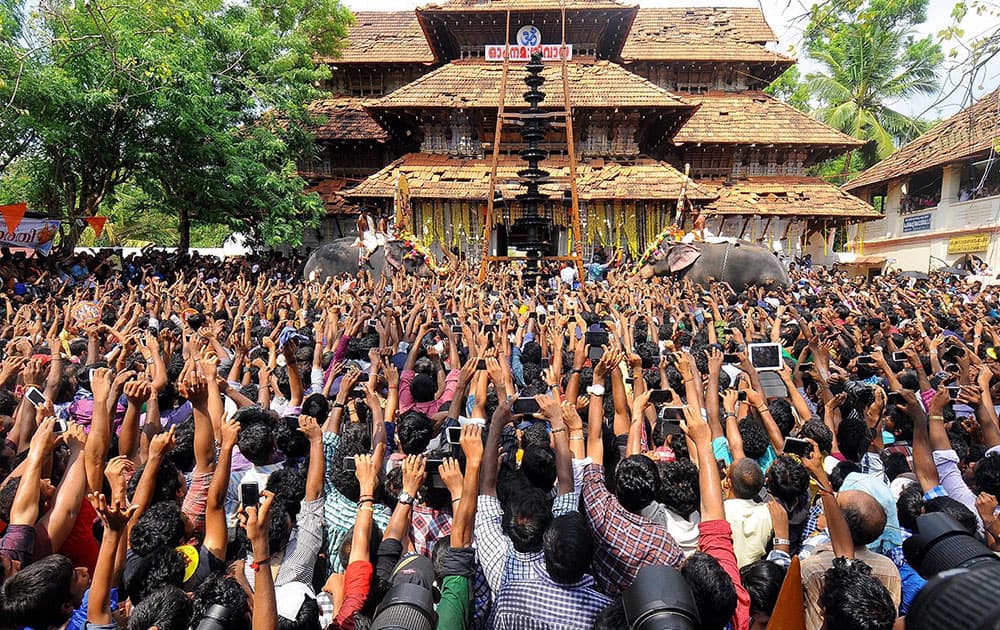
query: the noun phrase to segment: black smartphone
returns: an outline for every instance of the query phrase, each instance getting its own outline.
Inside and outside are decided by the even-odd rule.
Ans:
[[[31,386],[25,392],[25,396],[32,405],[37,408],[44,407],[47,401],[43,393],[37,387]]]
[[[813,367],[814,367],[814,363],[810,362],[804,362],[798,365],[798,371],[800,372],[807,373],[812,371]]]
[[[543,358],[542,357],[540,366],[542,370],[549,369],[550,367],[550,360],[547,358]]]
[[[377,327],[377,321],[374,319],[368,319],[367,322],[367,327],[371,330],[375,330]]]
[[[585,333],[585,344],[594,347],[600,347],[608,344],[609,336],[607,332],[603,331],[589,331]]]
[[[901,393],[897,392],[890,392],[887,396],[887,406],[892,405],[905,405],[906,401],[904,397]]]
[[[243,507],[256,506],[260,503],[259,485],[256,483],[243,483],[240,487],[240,491],[241,503]]]
[[[494,324],[484,324],[483,327],[483,333],[486,334],[490,334],[495,332],[496,328]]]
[[[746,402],[747,400],[747,395],[746,390],[741,390],[738,392],[738,396],[737,398],[738,402]]]
[[[432,320],[429,324],[430,327],[434,329],[440,329],[441,323],[439,320]]]
[[[723,356],[723,362],[727,364],[736,364],[740,363],[740,359],[736,354],[730,353],[725,353]]]
[[[462,426],[449,426],[446,430],[446,439],[449,444],[457,445],[461,443],[460,442],[462,430]]]
[[[545,325],[547,320],[547,316],[546,313],[539,313],[537,318],[540,325]]]
[[[950,398],[953,401],[957,401],[960,395],[962,390],[961,386],[947,386],[947,390]]]
[[[486,360],[484,359],[479,359],[477,362],[476,366],[476,370],[479,371],[484,371],[487,369]]]
[[[656,390],[650,390],[649,402],[656,404],[662,404],[671,402],[673,398],[671,390],[658,389]]]
[[[857,358],[857,364],[862,365],[876,365],[876,360],[869,355],[859,355]]]
[[[602,358],[605,351],[603,347],[599,346],[591,346],[588,353],[588,358],[592,361],[598,361]]]
[[[53,434],[60,434],[65,432],[68,428],[68,423],[66,419],[60,418],[56,418],[53,429]]]
[[[784,442],[783,451],[788,454],[799,455],[797,456],[804,457],[812,453],[812,445],[808,440],[791,437],[786,437]]]
[[[540,412],[540,407],[537,401],[533,398],[520,398],[515,400],[512,407],[512,413],[515,415],[532,415]]]
[[[682,407],[669,406],[661,408],[659,415],[660,419],[669,422],[678,422],[684,418],[684,408]]]
[[[146,336],[145,334],[141,334],[139,335],[138,336],[138,343],[144,347],[148,346],[147,345],[147,341]]]
[[[355,460],[353,456],[345,456],[343,459],[343,468],[345,471],[354,472],[356,471],[356,464]]]
[[[285,416],[284,421],[288,429],[293,432],[297,432],[299,428],[299,420],[298,416],[291,415],[293,416]]]
[[[891,356],[894,362],[903,364],[907,363],[909,358],[907,353],[900,351],[894,351]]]
[[[451,328],[451,332],[454,334],[461,334],[462,332],[462,326],[458,325],[452,325]]]
[[[530,312],[528,316],[530,320],[531,319],[536,319],[539,317],[538,316],[537,312]]]

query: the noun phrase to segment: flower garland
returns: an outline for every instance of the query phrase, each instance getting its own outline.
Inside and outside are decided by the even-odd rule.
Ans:
[[[677,230],[675,225],[671,225],[656,235],[644,252],[638,260],[633,273],[637,273],[644,266],[653,262],[655,252],[660,248],[660,244],[667,238],[674,238]]]
[[[418,242],[414,234],[402,229],[396,229],[393,235],[394,239],[402,242],[405,251],[404,258],[418,263],[425,263],[432,272],[438,275],[446,275],[447,269],[438,265],[433,253]]]

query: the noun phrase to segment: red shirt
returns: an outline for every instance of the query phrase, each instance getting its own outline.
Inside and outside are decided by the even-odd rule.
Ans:
[[[373,572],[373,565],[367,561],[356,561],[349,564],[345,572],[344,582],[345,588],[345,597],[342,605],[329,629],[340,630],[355,630],[355,615],[363,608],[371,587]]]
[[[99,554],[99,546],[93,534],[93,526],[98,515],[88,500],[84,499],[81,504],[78,516],[66,540],[59,552],[69,558],[73,563],[73,567],[86,567],[93,574]]]
[[[737,606],[732,621],[734,630],[748,630],[750,623],[750,597],[742,582],[733,547],[731,526],[726,520],[713,520],[699,523],[699,550],[715,558],[733,581],[736,590],[737,600]]]

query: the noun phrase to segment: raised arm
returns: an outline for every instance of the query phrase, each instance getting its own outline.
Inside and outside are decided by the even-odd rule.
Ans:
[[[83,454],[86,438],[82,425],[70,424],[64,435],[64,440],[69,448],[69,459],[64,475],[57,488],[52,509],[40,521],[46,528],[50,538],[53,552],[58,553],[67,539],[79,514],[87,483],[85,460]]]

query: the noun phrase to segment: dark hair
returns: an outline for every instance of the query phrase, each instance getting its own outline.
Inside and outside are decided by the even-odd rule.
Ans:
[[[702,630],[720,630],[727,625],[735,613],[737,605],[737,595],[735,585],[725,570],[714,557],[699,551],[688,558],[681,571],[692,591],[700,616]]]
[[[848,493],[842,493],[838,495],[838,501],[848,525],[855,546],[861,546],[870,544],[879,538],[886,526],[887,518],[885,511],[875,498],[861,490],[853,490]],[[858,497],[858,501],[844,500],[849,497]]]
[[[556,583],[573,584],[579,581],[588,571],[594,555],[594,537],[586,520],[579,512],[573,511],[552,520],[543,537],[543,548],[546,568],[549,575]]]
[[[775,605],[787,572],[786,568],[772,561],[762,559],[747,565],[740,569],[741,582],[749,593],[751,611],[771,615]]]
[[[995,496],[1000,496],[1000,456],[993,455],[982,458],[976,465],[974,469],[974,477],[976,485],[981,492],[986,492]]]
[[[321,630],[320,619],[320,609],[316,599],[305,595],[294,619],[287,619],[279,615],[277,626],[278,630]]]
[[[837,428],[836,434],[838,447],[843,455],[851,461],[858,461],[867,449],[871,441],[871,433],[865,421],[858,417],[847,416],[843,419]]]
[[[543,535],[552,520],[551,504],[546,493],[530,486],[526,486],[514,496],[511,497],[503,512],[502,524],[504,533],[508,536],[516,550],[523,553],[529,553],[541,551],[543,547]]]
[[[330,408],[329,401],[324,397],[322,393],[314,393],[306,397],[303,402],[301,408],[301,413],[315,418],[320,425],[324,424],[328,417]]]
[[[283,468],[273,472],[269,477],[265,489],[274,493],[276,499],[283,502],[289,515],[295,518],[299,512],[301,504],[305,497],[306,489],[306,481],[305,474],[301,471],[289,468]]]
[[[138,519],[132,529],[129,536],[129,543],[130,549],[140,556],[145,556],[150,554],[160,547],[175,547],[183,543],[185,535],[185,529],[181,512],[175,501],[161,501],[150,506]]]
[[[184,472],[191,472],[195,465],[194,441],[195,435],[195,428],[193,418],[189,418],[175,425],[174,437],[175,441],[174,447],[170,449],[168,456],[178,469]]]
[[[764,427],[758,420],[748,417],[738,423],[738,429],[744,443],[744,452],[746,456],[753,459],[757,459],[765,455],[770,444],[770,440]]]
[[[247,426],[242,426],[238,438],[238,446],[242,455],[253,464],[259,466],[270,464],[273,458],[275,449],[275,438],[270,422],[255,422]]]
[[[219,573],[212,573],[205,578],[194,591],[192,601],[193,611],[191,626],[197,628],[200,621],[213,605],[222,605],[231,611],[229,622],[226,626],[226,630],[249,630],[249,612],[246,593],[235,578]]]
[[[305,457],[309,451],[309,442],[305,435],[297,429],[297,423],[294,428],[287,423],[287,418],[282,418],[274,427],[273,432],[274,436],[274,440],[278,448],[286,457],[299,459]]]
[[[420,412],[412,410],[405,413],[397,420],[396,431],[403,453],[410,455],[418,455],[424,453],[433,437],[434,423],[428,416]]]
[[[733,462],[729,469],[728,476],[735,496],[739,499],[751,499],[759,494],[764,484],[764,474],[760,467],[754,459],[743,458]]]
[[[924,505],[924,513],[942,512],[953,518],[956,522],[972,535],[975,536],[978,528],[978,521],[977,516],[963,504],[951,497],[947,496],[943,496],[930,499]]]
[[[75,606],[71,589],[74,570],[71,560],[62,555],[55,554],[45,557],[31,564],[4,581],[0,589],[0,606],[5,622],[15,626],[26,626],[39,630],[51,627],[59,627],[70,618],[71,612],[67,610],[67,604]]]
[[[896,608],[886,587],[872,575],[871,568],[862,561],[849,561],[844,558],[835,558],[832,567],[825,572],[823,590],[818,600],[824,611],[825,627],[840,630],[892,630],[897,617]]]
[[[417,372],[414,376],[410,384],[410,389],[413,400],[417,403],[424,403],[432,401],[437,390],[437,384],[435,380],[432,376]]]
[[[153,495],[151,499],[152,504],[163,501],[177,501],[182,487],[182,480],[178,469],[169,458],[161,460],[156,472],[156,478]],[[135,471],[127,486],[127,494],[130,501],[133,497],[148,464],[144,464]]]
[[[378,551],[382,541],[382,531],[377,524],[373,522],[371,528],[371,533],[369,539],[369,546],[368,557],[370,561],[378,559]],[[345,536],[338,552],[341,565],[346,568],[350,562],[353,540],[354,527],[352,526],[348,531]]]
[[[765,476],[765,484],[770,494],[781,500],[787,509],[793,509],[797,501],[805,495],[809,487],[810,475],[800,461],[786,454],[782,454],[775,459],[770,466]]]
[[[128,620],[127,630],[144,630],[155,627],[159,630],[187,630],[192,618],[192,605],[185,592],[176,586],[164,586],[149,593],[139,604],[134,606]]]
[[[541,446],[534,445],[524,448],[520,470],[529,483],[543,491],[548,492],[552,490],[557,477],[555,458],[555,453],[549,445]]]
[[[911,472],[912,469],[905,453],[893,452],[884,458],[884,468],[886,476],[892,481],[902,474]]]
[[[159,589],[166,586],[174,586],[179,587],[183,585],[186,562],[183,556],[174,547],[160,547],[144,556],[133,560],[134,568],[129,575],[124,585],[130,599],[134,606]]]
[[[899,522],[902,527],[912,531],[916,530],[916,520],[923,512],[925,502],[923,498],[924,493],[919,483],[913,483],[907,485],[901,492],[896,502],[897,514]]]
[[[679,460],[671,462],[663,462],[658,464],[661,482],[657,500],[669,509],[684,518],[698,510],[700,501],[700,492],[698,470],[690,460]]]
[[[816,419],[811,419],[803,425],[800,431],[800,436],[805,439],[811,439],[815,441],[821,453],[828,454],[832,451],[833,437],[833,432],[823,421]]]
[[[848,476],[853,473],[862,473],[862,468],[856,461],[840,461],[834,467],[828,476],[833,490],[839,491],[844,482]]]
[[[638,515],[646,507],[655,500],[659,492],[659,474],[655,463],[647,457],[642,455],[633,455],[620,461],[615,470],[615,494],[618,500],[625,509]]]
[[[787,399],[773,399],[768,404],[768,408],[783,437],[789,436],[795,425],[795,418],[793,414],[791,405]]]

